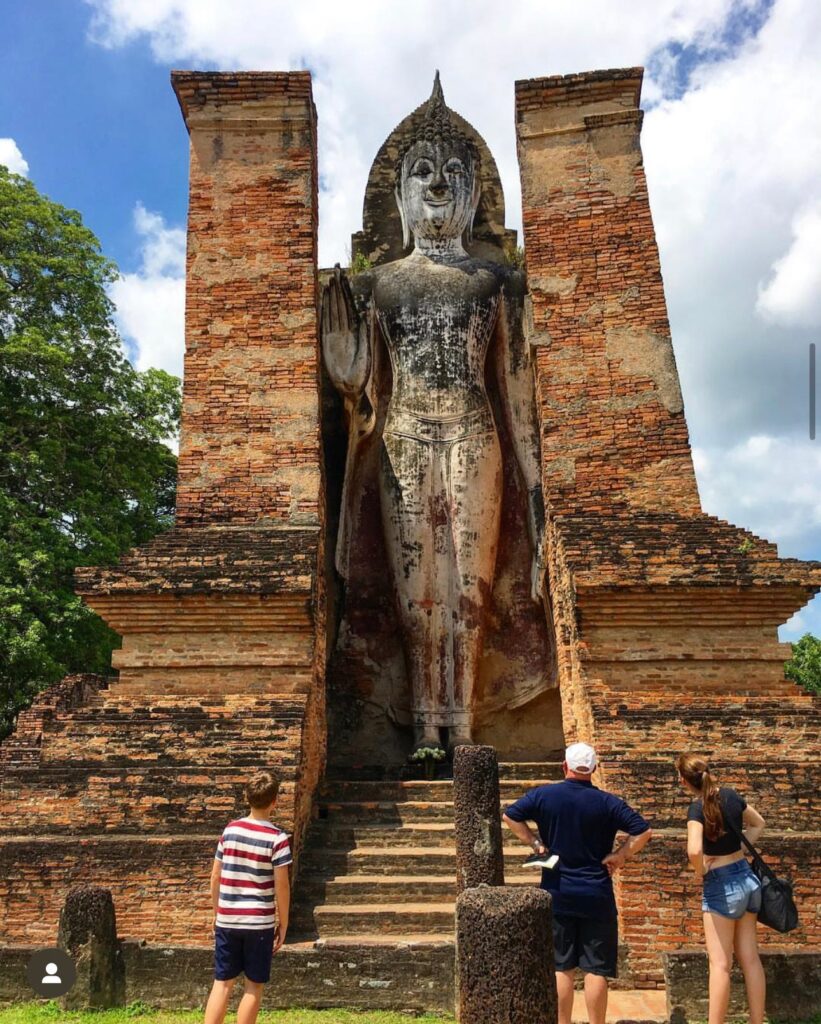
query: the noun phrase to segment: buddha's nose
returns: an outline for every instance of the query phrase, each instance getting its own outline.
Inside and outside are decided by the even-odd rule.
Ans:
[[[442,168],[439,167],[435,170],[433,178],[429,186],[430,192],[437,197],[442,197],[447,193],[448,185],[443,173]]]

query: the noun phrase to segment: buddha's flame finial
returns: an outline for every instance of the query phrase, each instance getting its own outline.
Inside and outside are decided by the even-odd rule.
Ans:
[[[433,135],[449,136],[453,134],[453,127],[449,110],[445,101],[439,71],[436,69],[432,92],[425,108],[424,123],[426,129],[431,130]]]

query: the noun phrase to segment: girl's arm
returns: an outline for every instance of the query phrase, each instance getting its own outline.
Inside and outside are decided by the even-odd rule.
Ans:
[[[751,805],[747,805],[743,813],[742,819],[744,835],[750,843],[756,843],[763,832],[765,827],[765,819]]]
[[[703,851],[703,823],[695,821],[687,821],[687,853],[688,859],[695,872],[698,877],[702,877],[705,873],[705,867]]]

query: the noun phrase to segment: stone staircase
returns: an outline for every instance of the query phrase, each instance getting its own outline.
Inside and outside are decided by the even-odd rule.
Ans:
[[[292,924],[292,940],[311,942],[349,938],[359,943],[396,944],[453,940],[456,872],[452,781],[443,775],[431,782],[401,776],[409,774],[399,768],[392,773],[366,769],[329,775],[318,803],[318,816],[308,834],[300,866]],[[500,784],[503,808],[532,786],[562,778],[560,760],[532,763],[501,763]],[[508,831],[505,836],[505,871],[507,884],[533,885],[539,882],[539,872],[521,870],[527,852]]]

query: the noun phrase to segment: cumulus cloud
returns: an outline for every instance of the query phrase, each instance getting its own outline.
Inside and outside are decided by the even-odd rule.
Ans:
[[[140,267],[138,271],[122,275],[111,287],[110,294],[116,308],[117,324],[131,351],[132,360],[138,369],[157,367],[179,376],[182,372],[184,345],[184,301],[186,236],[183,228],[168,227],[161,215],[146,210],[139,202],[134,209],[134,228],[139,239]]]
[[[799,326],[816,327],[821,325],[821,198],[813,204],[803,208],[796,214],[792,226],[792,239],[788,252],[774,263],[770,280],[759,289],[757,309],[764,317],[787,326]]]
[[[95,12],[91,29],[93,39],[112,48],[146,37],[158,59],[166,62],[232,69],[312,69],[319,118],[320,166],[323,186],[320,208],[320,258],[325,265],[344,260],[351,234],[360,227],[362,198],[370,162],[392,126],[428,96],[435,68],[441,69],[446,98],[483,133],[499,163],[513,227],[520,225],[518,174],[512,116],[514,79],[640,63],[663,42],[717,39],[736,0],[633,0],[630,17],[609,0],[587,0],[583,13],[571,4],[519,3],[515,15],[494,0],[476,0],[468,7],[460,0],[409,0],[399,17],[394,3],[315,1],[305,5],[277,0],[242,0],[228,5],[218,0],[90,0]]]
[[[821,532],[821,446],[805,437],[778,437],[755,435],[727,448],[694,448],[693,455],[703,507],[707,512],[748,528],[758,535],[777,543],[781,556],[820,559],[819,536]],[[821,597],[811,603],[781,629],[782,639],[794,639],[809,631],[821,636]]]
[[[821,446],[805,438],[756,435],[728,448],[695,448],[694,457],[702,502],[706,511],[745,526],[761,536],[777,543],[781,554],[799,557],[813,557],[813,550],[818,556],[818,534],[821,529]]]
[[[321,263],[344,262],[351,234],[360,227],[363,192],[371,159],[392,127],[427,96],[434,68],[440,68],[447,101],[482,132],[498,162],[506,194],[508,226],[520,228],[520,195],[513,118],[513,83],[518,78],[645,64],[643,152],[689,426],[697,452],[701,488],[707,510],[778,541],[784,554],[821,556],[818,444],[806,440],[807,347],[819,318],[821,167],[821,4],[805,0],[634,0],[627,18],[622,5],[596,0],[580,5],[519,2],[513,12],[492,0],[408,0],[398,18],[394,4],[317,0],[310,4],[254,0],[87,0],[94,10],[91,37],[112,49],[143,38],[162,62],[223,69],[311,69],[319,120]],[[821,631],[818,600],[803,617]]]
[[[27,176],[29,171],[29,166],[18,146],[14,139],[10,138],[0,138],[0,164],[5,165],[12,173]]]

